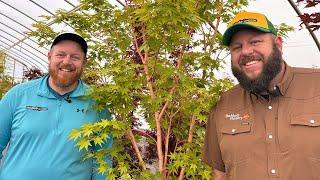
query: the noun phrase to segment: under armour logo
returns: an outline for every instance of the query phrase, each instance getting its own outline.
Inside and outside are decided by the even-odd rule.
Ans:
[[[84,113],[84,111],[86,110],[82,109],[77,108],[76,112],[80,112]]]

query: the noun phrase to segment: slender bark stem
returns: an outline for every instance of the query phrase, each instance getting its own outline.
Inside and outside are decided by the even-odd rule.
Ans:
[[[162,108],[160,113],[158,112],[155,113],[156,124],[157,132],[157,146],[159,161],[159,170],[161,174],[165,177],[164,166],[164,159],[167,159],[167,157],[163,157],[162,147],[161,126],[161,120],[166,110],[169,103],[169,100],[167,100]],[[175,75],[175,79],[173,87],[170,89],[169,94],[172,95],[175,91],[176,87],[177,87],[179,82],[179,78]],[[179,69],[181,64],[183,52],[185,46],[182,46],[180,54],[178,58],[176,69]],[[160,158],[161,156],[161,160]]]
[[[134,42],[138,53],[142,61],[144,70],[146,76],[147,82],[147,86],[150,92],[150,95],[153,100],[155,97],[154,90],[153,92],[153,87],[150,74],[149,73],[148,64],[147,66],[148,58],[148,53],[146,52],[145,51],[143,55],[142,53],[139,46],[138,45],[137,38],[134,38]]]
[[[139,164],[140,164],[143,170],[147,169],[146,168],[145,165],[145,162],[144,162],[140,151],[138,147],[137,143],[135,139],[131,128],[129,129],[128,129],[126,133],[128,138],[129,138],[134,149],[137,155],[138,161],[139,159]]]
[[[141,136],[146,137],[154,141],[154,143],[156,143],[156,139],[143,130],[139,129],[134,129],[132,130],[134,134],[137,134]]]
[[[163,160],[164,160],[162,148],[162,140],[161,125],[160,121],[161,119],[159,115],[159,112],[155,112],[156,127],[157,145],[158,160],[159,164],[159,170],[163,177],[165,177],[164,171]]]
[[[169,140],[171,132],[172,118],[170,118],[169,125],[167,131],[165,142],[165,154],[164,159],[165,157],[164,162],[164,167],[166,167],[168,156],[168,151],[169,147],[168,149],[169,144]]]
[[[163,157],[162,144],[161,124],[160,122],[161,118],[160,116],[158,111],[154,113],[154,114],[156,126],[156,138],[157,143],[156,144],[157,148],[158,162],[159,166],[158,168],[163,177],[164,175]],[[147,87],[148,87],[151,98],[151,99],[155,99],[155,94],[153,88],[152,80],[151,76],[149,72],[148,63],[148,52],[145,51],[142,53],[137,40],[136,36],[134,36],[134,42],[138,53],[142,61],[145,74],[147,81]],[[143,26],[142,28],[142,32],[141,32],[143,40],[143,42],[146,42],[145,30]],[[141,38],[141,35],[140,37],[137,38]]]
[[[214,41],[218,33],[218,28],[220,23],[222,11],[223,11],[223,0],[221,0],[219,4],[220,4],[219,6],[218,13],[218,17],[216,18],[216,22],[213,35],[212,36],[212,40]],[[212,52],[213,46],[213,42],[211,46],[210,45],[209,53]]]
[[[189,135],[188,133],[188,138],[187,142],[190,143],[192,142],[194,130],[194,126],[196,122],[196,119],[193,115],[190,122]],[[179,180],[183,180],[184,177],[185,167],[183,167],[180,172],[179,179]]]

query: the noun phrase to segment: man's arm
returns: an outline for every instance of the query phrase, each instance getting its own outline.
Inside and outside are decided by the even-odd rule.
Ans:
[[[226,175],[227,174],[223,172],[215,169],[213,169],[213,179],[216,180],[227,180]]]
[[[226,179],[225,177],[225,173],[222,171],[225,171],[225,167],[224,163],[222,159],[222,154],[219,146],[218,133],[217,126],[216,128],[215,114],[217,110],[216,107],[214,109],[210,111],[206,127],[205,139],[204,141],[203,154],[202,158],[204,162],[210,166],[212,167],[214,180],[222,180]]]
[[[2,158],[2,151],[6,148],[11,136],[11,132],[12,120],[13,116],[14,108],[13,102],[15,98],[13,92],[8,92],[0,101],[0,161]]]

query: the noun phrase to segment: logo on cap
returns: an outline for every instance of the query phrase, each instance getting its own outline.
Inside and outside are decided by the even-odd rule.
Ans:
[[[242,19],[234,23],[234,24],[241,23],[246,23],[253,22],[257,22],[258,20],[254,18],[245,18],[247,19]]]

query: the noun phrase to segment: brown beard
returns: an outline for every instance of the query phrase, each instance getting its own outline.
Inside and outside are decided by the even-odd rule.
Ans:
[[[49,67],[49,74],[52,79],[53,83],[57,86],[61,88],[67,88],[71,86],[79,80],[81,76],[83,70],[82,66],[80,69],[76,69],[73,65],[69,64],[65,64],[59,65],[56,67],[52,67],[52,65],[50,62]],[[59,68],[63,68],[67,69],[72,70],[68,76],[64,77],[59,76]]]
[[[246,90],[253,93],[260,94],[264,92],[269,92],[269,87],[271,82],[276,76],[280,71],[281,69],[282,56],[280,50],[277,48],[275,43],[273,43],[273,48],[272,52],[270,56],[263,60],[264,64],[263,69],[261,73],[257,78],[253,79],[248,78],[248,76],[240,69],[232,65],[232,70],[233,74],[237,79],[238,80],[240,85]],[[251,58],[253,57],[249,57],[247,58]]]

